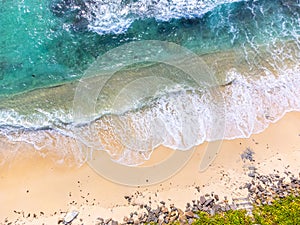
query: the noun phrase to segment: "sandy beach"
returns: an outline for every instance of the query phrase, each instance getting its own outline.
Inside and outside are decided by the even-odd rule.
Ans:
[[[72,225],[181,224],[203,223],[205,216],[210,222],[221,215],[226,220],[229,214],[242,214],[254,224],[264,224],[256,215],[266,218],[260,209],[271,207],[278,209],[276,203],[291,198],[285,207],[293,211],[294,198],[300,201],[300,70],[300,1],[197,0],[189,2],[183,0],[153,1],[136,0],[132,1],[7,1],[1,2],[0,19],[3,24],[0,37],[0,224],[50,225],[57,224]],[[291,224],[300,224],[300,210],[296,210],[295,219]],[[283,211],[272,215],[283,215],[283,222],[291,218]],[[234,215],[232,224],[241,217]],[[282,223],[270,218],[271,223]]]
[[[139,209],[138,203],[148,204],[154,207],[161,201],[165,201],[167,205],[173,204],[177,207],[184,208],[185,204],[202,195],[216,193],[222,198],[226,196],[229,200],[236,197],[245,197],[248,192],[240,187],[250,180],[248,166],[255,166],[263,174],[268,174],[278,170],[280,174],[289,171],[295,174],[299,174],[300,168],[299,160],[300,154],[300,112],[292,112],[287,114],[275,124],[271,124],[263,133],[253,135],[249,138],[223,141],[220,151],[208,169],[203,172],[199,172],[199,163],[203,156],[208,143],[203,144],[197,147],[191,159],[184,168],[171,178],[161,183],[144,187],[132,187],[116,184],[102,177],[86,164],[80,167],[61,165],[41,156],[33,150],[17,156],[10,162],[1,167],[0,186],[0,221],[3,225],[13,221],[17,224],[57,224],[60,218],[63,218],[68,211],[75,210],[80,214],[71,224],[95,224],[98,217],[106,219],[111,218],[122,222],[123,217],[134,211]],[[242,160],[241,155],[247,147],[254,151],[253,157],[254,161]],[[161,148],[154,151],[153,158],[169,154],[170,150]],[[131,196],[131,205],[123,196]]]

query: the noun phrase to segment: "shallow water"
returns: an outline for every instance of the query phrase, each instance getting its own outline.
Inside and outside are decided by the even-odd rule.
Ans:
[[[20,2],[9,1],[1,1],[0,19],[1,23],[0,52],[0,134],[10,147],[1,147],[1,154],[5,155],[6,148],[17,149],[14,143],[28,143],[41,152],[48,150],[55,152],[63,158],[71,155],[81,162],[86,159],[86,149],[108,151],[115,160],[124,164],[137,164],[148,158],[154,148],[159,145],[164,145],[175,149],[184,150],[206,141],[247,137],[265,129],[269,123],[277,121],[287,111],[300,111],[300,72],[299,68],[300,48],[300,1],[273,1],[269,0],[251,1],[208,0],[192,1],[114,1],[109,4],[102,0],[90,1],[41,1],[31,0]],[[92,111],[84,111],[85,124],[78,124],[78,115],[74,114],[74,97],[83,76],[92,76],[95,84],[105,66],[115,69],[131,57],[127,50],[119,51],[124,43],[152,40],[173,42],[198,55],[214,78],[214,85],[207,85],[204,76],[196,78],[196,84],[186,72],[169,64],[152,62],[135,62],[133,57],[132,65],[119,69],[102,89],[95,102],[88,98],[82,101],[88,106],[95,105]],[[170,58],[171,48],[157,53],[161,59],[175,63],[177,58]],[[183,59],[190,71],[198,69],[199,64],[194,65],[189,52]],[[146,52],[143,47],[134,49],[134,55],[148,54],[154,59],[156,52]]]

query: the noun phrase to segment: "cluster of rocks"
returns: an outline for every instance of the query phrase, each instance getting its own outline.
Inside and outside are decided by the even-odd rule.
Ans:
[[[241,155],[242,160],[244,161],[249,160],[250,162],[254,162],[255,161],[253,157],[254,153],[255,154],[253,150],[252,149],[248,147]]]
[[[209,213],[213,215],[218,212],[224,212],[230,210],[236,210],[236,204],[228,204],[228,200],[220,201],[218,195],[210,194],[212,195],[207,194],[207,195],[201,197],[197,200],[192,201],[192,203],[187,203],[185,210],[180,209],[171,204],[168,208],[165,202],[161,201],[157,207],[153,208],[148,205],[140,205],[141,211],[143,212],[137,212],[131,213],[128,217],[126,216],[121,223],[113,220],[111,218],[105,220],[101,218],[97,218],[97,225],[105,225],[132,224],[136,225],[141,224],[148,224],[152,222],[160,224],[171,224],[177,220],[180,224],[192,224],[195,219],[199,218],[197,212],[201,211]],[[130,197],[126,196],[125,198],[130,201]]]
[[[168,208],[165,202],[161,201],[159,205],[154,208],[148,205],[139,205],[143,212],[136,212],[132,213],[128,216],[124,217],[123,222],[118,222],[111,219],[105,220],[101,218],[98,218],[96,225],[104,225],[133,224],[133,225],[154,223],[163,224],[170,224],[177,221],[181,224],[192,224],[195,219],[199,218],[198,213],[199,211],[206,212],[212,215],[216,213],[225,212],[231,210],[241,209],[241,206],[250,205],[252,209],[252,203],[260,205],[263,204],[271,204],[277,198],[283,198],[291,194],[298,196],[300,192],[300,178],[297,178],[289,172],[286,172],[286,176],[280,176],[279,173],[267,175],[262,175],[256,172],[256,167],[250,167],[250,177],[252,177],[251,182],[245,184],[245,186],[240,188],[247,188],[249,192],[248,198],[238,199],[234,199],[230,205],[226,197],[222,202],[217,194],[207,194],[204,196],[200,196],[198,199],[186,204],[185,210],[180,209],[171,204]],[[125,196],[130,204],[131,197]],[[243,200],[242,203],[239,201]]]
[[[252,178],[251,182],[245,184],[244,188],[247,188],[249,193],[249,200],[255,204],[261,205],[270,204],[277,198],[283,198],[289,195],[294,194],[295,196],[299,196],[300,188],[300,173],[298,178],[290,172],[285,172],[285,176],[280,176],[280,174],[276,173],[268,175],[262,175],[258,173],[254,167],[253,167],[250,173]]]
[[[292,194],[299,197],[300,191],[300,175],[297,177],[290,172],[285,172],[285,175],[280,175],[278,171],[268,175],[261,175],[254,166],[248,166],[249,171],[248,176],[251,177],[251,181],[240,187],[241,189],[246,188],[248,191],[248,197],[244,198],[236,198],[229,202],[226,197],[221,200],[218,195],[213,193],[204,195],[201,196],[191,202],[187,203],[185,209],[179,209],[174,204],[168,205],[163,201],[153,203],[149,197],[149,204],[138,204],[133,200],[142,193],[138,192],[135,196],[124,196],[130,206],[139,206],[138,210],[123,218],[123,221],[117,221],[110,218],[109,219],[97,218],[95,225],[121,225],[133,224],[133,225],[154,223],[161,224],[171,224],[178,221],[181,224],[192,224],[195,220],[199,218],[198,213],[201,212],[205,212],[211,215],[237,209],[245,209],[250,214],[252,214],[253,204],[257,205],[272,204],[275,199],[285,197]],[[72,220],[76,218],[79,212],[71,212],[73,213],[68,213],[64,219],[60,221],[63,224],[71,224]],[[242,158],[251,162],[253,160],[251,148],[246,150]],[[200,188],[196,187],[197,191],[200,192]]]
[[[187,203],[185,211],[190,211],[194,213],[199,212],[199,211],[206,212],[212,215],[213,215],[220,212],[224,212],[237,209],[237,207],[234,203],[230,204],[226,196],[224,200],[220,201],[219,196],[215,194],[212,193],[211,195],[207,194],[204,196],[200,196],[199,200],[193,200],[192,203]]]

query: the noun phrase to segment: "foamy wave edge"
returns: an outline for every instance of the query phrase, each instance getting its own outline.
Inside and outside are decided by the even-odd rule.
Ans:
[[[48,118],[47,122],[40,117],[40,122],[45,124],[40,127],[28,127],[28,119],[22,122],[21,118],[14,112],[5,116],[12,120],[13,116],[20,126],[7,125],[0,130],[0,138],[6,140],[1,143],[2,164],[8,158],[7,153],[17,151],[20,145],[26,143],[46,156],[50,153],[56,155],[57,161],[61,163],[71,158],[78,166],[90,159],[92,151],[99,150],[107,151],[116,162],[127,165],[137,165],[150,158],[153,149],[160,145],[179,150],[186,150],[205,141],[211,141],[223,139],[229,140],[239,138],[247,138],[266,129],[269,125],[277,121],[290,111],[300,111],[300,69],[298,65],[275,77],[266,71],[266,75],[256,79],[247,78],[234,69],[227,72],[228,79],[234,79],[233,84],[223,87],[218,87],[223,99],[221,108],[218,99],[208,90],[202,90],[201,94],[181,92],[177,94],[163,97],[154,102],[147,110],[130,113],[119,117],[105,116],[87,126],[78,126],[71,123],[71,113],[66,117],[69,122],[62,118],[57,120],[62,112],[53,114],[47,113],[40,114]],[[131,129],[128,133],[128,127],[122,125],[127,121],[131,121]],[[53,123],[49,118],[55,118],[57,122]],[[132,138],[132,131],[135,138]],[[121,149],[115,146],[122,146]]]
[[[188,19],[200,17],[220,5],[242,1],[243,0],[192,0],[187,2],[183,0],[176,0],[166,1],[168,0],[154,1],[142,0],[125,3],[119,0],[108,1],[102,0],[87,1],[85,4],[88,9],[84,16],[89,22],[88,27],[99,34],[106,34],[113,33],[118,34],[126,32],[134,21],[150,18],[154,18],[158,21],[169,21],[172,19],[188,18]]]

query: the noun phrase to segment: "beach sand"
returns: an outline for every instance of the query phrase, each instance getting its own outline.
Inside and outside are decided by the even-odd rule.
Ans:
[[[203,172],[199,172],[199,165],[208,144],[207,142],[197,147],[191,159],[184,168],[171,178],[161,183],[144,187],[131,187],[117,184],[107,180],[99,175],[90,167],[86,164],[80,167],[61,165],[41,156],[32,149],[16,156],[14,160],[0,167],[0,224],[7,224],[12,221],[16,224],[57,224],[59,219],[64,217],[66,212],[76,209],[80,214],[71,224],[95,224],[96,218],[101,217],[105,219],[110,218],[120,221],[131,212],[137,210],[140,206],[133,206],[140,203],[149,204],[154,208],[161,201],[165,201],[167,206],[172,203],[177,207],[184,209],[186,203],[196,199],[201,195],[214,193],[219,195],[221,199],[226,196],[230,199],[236,197],[243,197],[247,196],[247,190],[239,188],[250,180],[248,167],[252,165],[256,167],[261,174],[268,174],[278,170],[279,172],[290,171],[297,176],[300,171],[300,112],[292,112],[286,114],[280,121],[270,125],[263,133],[253,135],[249,138],[223,141],[218,155],[209,167]],[[253,157],[255,161],[242,160],[241,155],[248,147],[254,151]],[[152,159],[171,154],[169,149],[160,148],[154,152]],[[133,196],[130,205],[123,196]],[[30,148],[29,146],[24,144],[24,148]]]

